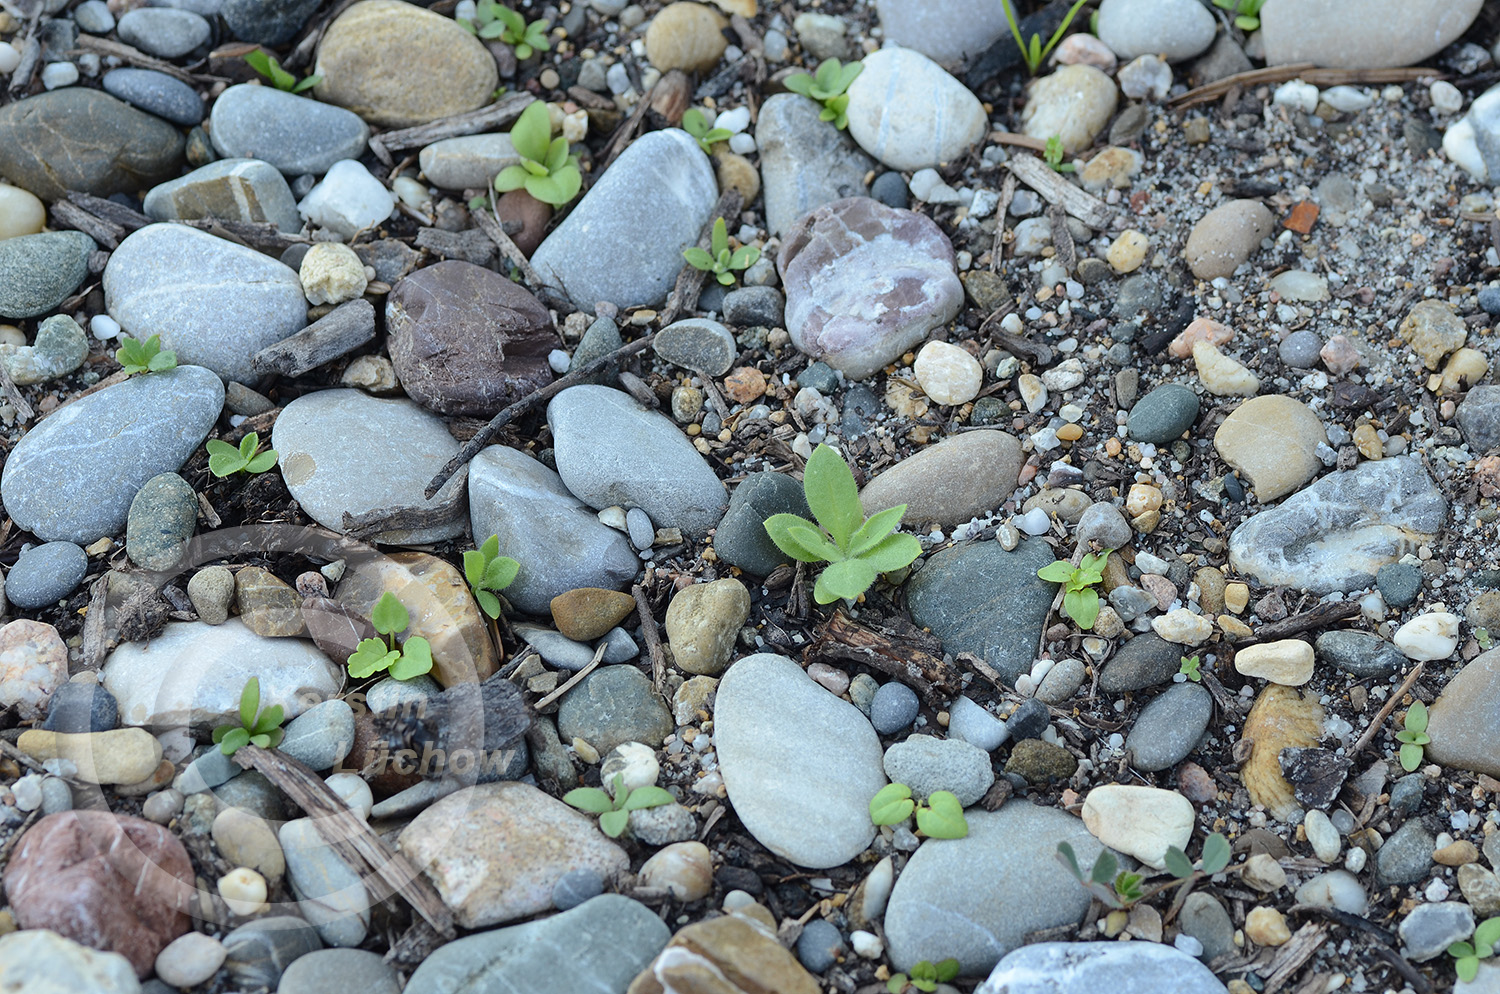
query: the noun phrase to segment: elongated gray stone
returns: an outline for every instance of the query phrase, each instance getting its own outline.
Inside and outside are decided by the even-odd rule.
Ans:
[[[51,311],[79,286],[88,275],[88,259],[97,247],[88,235],[75,231],[64,231],[25,235],[0,241],[0,318],[18,319],[36,317]]]
[[[1231,566],[1268,586],[1282,585],[1323,594],[1373,586],[1377,569],[1434,538],[1446,519],[1447,503],[1416,457],[1403,457],[1363,463],[1354,469],[1332,473],[1273,508],[1254,515],[1232,533],[1229,544]]]
[[[286,861],[288,882],[299,901],[299,907],[325,943],[337,947],[359,946],[368,931],[372,913],[372,901],[358,873],[339,857],[322,837],[310,818],[299,818],[281,825],[278,836]]]
[[[1170,946],[1146,941],[1132,942],[1052,942],[1030,945],[1008,954],[974,994],[1078,994],[1082,992],[1107,991],[1111,994],[1225,994],[1226,988],[1211,971],[1195,958]]]
[[[148,192],[143,202],[144,213],[158,221],[216,218],[250,222],[268,222],[287,232],[301,231],[302,223],[293,195],[284,177],[274,166],[260,160],[239,158],[221,160],[204,166],[182,177],[156,186]]]
[[[864,178],[876,165],[831,123],[820,120],[821,107],[813,100],[794,93],[772,95],[762,106],[754,137],[760,156],[767,227],[774,234],[787,230],[797,218],[811,210],[840,198],[868,195]]]
[[[116,535],[125,525],[131,501],[144,482],[163,472],[176,472],[205,439],[223,407],[223,383],[209,370],[194,366],[180,366],[173,370],[134,377],[64,406],[41,421],[12,450],[0,478],[0,498],[15,524],[47,541],[62,540],[88,544],[105,535]]]
[[[252,158],[264,160],[288,175],[323,174],[339,160],[359,158],[369,137],[369,127],[353,112],[304,96],[295,96],[268,86],[242,84],[227,88],[215,101],[209,118],[212,143],[221,156]]]

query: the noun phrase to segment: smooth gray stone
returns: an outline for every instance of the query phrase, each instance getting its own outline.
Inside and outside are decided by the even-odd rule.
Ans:
[[[260,374],[275,373],[291,377],[301,376],[325,364],[348,354],[373,339],[375,334],[375,313],[373,305],[367,299],[359,298],[342,304],[301,331],[262,350],[252,358],[252,367]]]
[[[109,71],[103,76],[102,85],[106,92],[146,112],[183,126],[192,126],[201,123],[205,112],[203,102],[196,91],[189,85],[167,74],[151,70],[125,67]]]
[[[579,587],[622,588],[638,574],[640,564],[625,535],[599,522],[596,514],[570,493],[556,473],[525,453],[503,446],[490,446],[481,451],[470,464],[468,485],[472,533],[480,544],[491,534],[499,536],[499,553],[516,559],[521,566],[516,579],[503,593],[507,600],[529,614],[546,616],[552,597]]]
[[[924,798],[938,790],[949,791],[957,796],[961,804],[968,806],[978,802],[995,782],[989,754],[976,746],[958,739],[944,739],[918,734],[892,745],[886,750],[883,760],[884,769],[890,780],[910,787],[914,796]]]
[[[82,31],[100,35],[107,34],[115,28],[116,20],[104,0],[85,0],[73,10],[74,20]]]
[[[215,218],[247,222],[268,222],[288,233],[300,232],[303,224],[290,188],[281,173],[268,163],[253,159],[224,159],[201,167],[182,177],[157,186],[148,192],[143,202],[144,213],[158,221]]]
[[[336,161],[359,158],[369,137],[369,127],[353,112],[303,96],[295,96],[267,86],[243,84],[229,87],[215,100],[210,116],[210,130],[214,146],[221,156],[232,158],[253,158],[268,162],[289,176],[325,173]]]
[[[1444,953],[1452,943],[1471,937],[1475,923],[1474,912],[1468,904],[1458,901],[1444,901],[1418,905],[1400,923],[1398,931],[1404,947],[1402,951],[1410,959],[1417,962],[1426,962]]]
[[[321,948],[322,943],[313,927],[302,918],[290,915],[274,915],[252,921],[233,930],[222,941],[228,953],[224,968],[232,981],[244,988],[275,988],[287,967],[297,959]]]
[[[1131,408],[1127,422],[1127,429],[1131,439],[1159,445],[1169,444],[1191,428],[1199,413],[1199,400],[1192,390],[1179,384],[1165,384],[1145,395]]]
[[[5,593],[11,605],[24,610],[32,610],[50,606],[72,593],[83,579],[88,567],[87,556],[81,547],[69,541],[54,541],[32,547],[22,552],[6,578]]]
[[[1031,667],[1042,624],[1058,587],[1037,577],[1036,571],[1054,560],[1049,547],[1039,540],[1027,540],[1008,553],[996,542],[972,542],[935,553],[907,584],[908,605],[914,621],[940,637],[947,653],[972,652],[986,660],[1009,684]]]
[[[147,53],[166,59],[174,59],[185,55],[207,42],[211,34],[211,27],[205,17],[187,10],[153,7],[130,10],[119,18],[116,31],[122,40]]]
[[[567,295],[578,307],[591,311],[597,302],[608,301],[620,307],[661,305],[682,266],[682,249],[694,244],[718,197],[717,181],[709,161],[691,136],[677,128],[650,132],[631,144],[536,250],[530,261],[545,282]]]
[[[355,719],[351,706],[343,700],[333,699],[318,703],[286,726],[284,738],[276,748],[317,772],[334,769],[348,753],[353,744],[355,733]]]
[[[581,670],[592,661],[595,649],[583,643],[570,639],[558,632],[538,625],[517,624],[512,627],[517,635],[540,654],[545,661],[554,666],[574,672]]]
[[[1106,991],[1110,994],[1226,994],[1227,988],[1198,960],[1168,945],[1143,941],[1127,942],[1051,942],[1028,945],[1004,957],[974,994],[1089,994]]]
[[[142,340],[160,334],[162,348],[176,351],[179,364],[199,364],[226,378],[249,384],[256,379],[251,360],[256,353],[302,329],[306,323],[307,302],[297,273],[268,256],[185,225],[162,223],[145,226],[128,236],[112,254],[104,272],[103,285],[109,314],[130,334]]]
[[[578,369],[597,359],[607,356],[622,347],[623,340],[614,321],[606,317],[599,317],[592,322],[577,346],[572,357],[571,369]],[[605,368],[589,376],[585,382],[603,385],[614,385],[618,375],[618,366],[614,363],[608,363]]]
[[[977,809],[966,812],[969,834],[961,840],[926,840],[909,860],[892,891],[884,920],[887,948],[893,967],[905,971],[921,960],[959,959],[962,976],[982,976],[1004,955],[1022,944],[1027,932],[1079,923],[1092,900],[1055,857],[1058,843],[1069,842],[1086,874],[1103,849],[1077,818],[1056,810],[1014,799],[992,813]]]
[[[1119,57],[1122,64],[1141,55],[1156,54],[1172,62],[1193,58],[1207,49],[1212,44],[1217,32],[1217,24],[1212,14],[1196,0],[1104,0],[1099,9],[1098,33],[1100,39]]]
[[[1234,951],[1234,925],[1223,905],[1211,895],[1203,892],[1198,892],[1189,895],[1182,908],[1178,921],[1183,932],[1199,941],[1202,947],[1201,959],[1211,961],[1220,956]]]
[[[310,818],[302,818],[284,823],[277,833],[286,860],[287,879],[303,913],[325,943],[338,947],[352,947],[362,942],[370,926],[372,903],[358,873],[345,863],[323,839]]]
[[[700,318],[690,318],[676,322],[658,331],[653,341],[653,349],[659,357],[682,368],[716,377],[728,372],[740,349],[729,329],[719,322]]]
[[[790,476],[769,471],[750,474],[735,489],[726,512],[715,532],[714,547],[718,556],[726,562],[756,576],[767,577],[779,564],[791,562],[791,557],[780,550],[765,531],[764,520],[777,513],[790,513],[811,519],[802,486]]]
[[[1184,647],[1167,641],[1152,631],[1138,635],[1118,647],[1114,655],[1106,664],[1100,675],[1099,689],[1106,694],[1122,694],[1160,685],[1170,680],[1180,669]]]
[[[1470,390],[1456,411],[1456,418],[1472,453],[1477,456],[1500,447],[1500,386],[1490,385],[1479,385]],[[1496,177],[1500,177],[1499,169]]]
[[[264,45],[281,46],[293,40],[319,5],[319,0],[222,0],[220,12],[230,30],[238,39]]]
[[[585,738],[602,756],[624,742],[643,742],[655,747],[674,727],[670,713],[648,678],[634,667],[621,665],[597,668],[563,697],[557,716],[559,735],[565,742],[577,737]]]
[[[1406,664],[1406,657],[1389,642],[1372,633],[1349,630],[1336,630],[1321,633],[1314,643],[1319,658],[1360,679],[1373,678],[1385,678],[1398,671]]]
[[[200,508],[195,491],[176,473],[163,473],[147,481],[131,502],[126,529],[126,547],[130,560],[145,570],[167,570],[178,564],[182,557],[185,543],[192,535]]]
[[[864,177],[875,167],[874,161],[858,149],[847,135],[819,118],[821,108],[815,101],[797,94],[785,93],[771,96],[762,106],[754,135],[760,156],[767,227],[773,235],[785,231],[801,216],[822,205],[846,197],[867,195]]]
[[[190,763],[177,778],[173,786],[182,793],[190,795],[212,789],[228,782],[243,771],[231,757],[224,755],[216,746],[209,748]]]
[[[47,716],[41,728],[63,732],[93,732],[108,731],[117,727],[119,718],[117,702],[101,685],[69,682],[58,688],[47,701]]]
[[[310,953],[293,962],[283,973],[275,994],[401,994],[400,977],[379,953],[355,949],[326,949]]]
[[[1319,594],[1360,589],[1374,584],[1379,566],[1395,561],[1412,546],[1430,540],[1442,529],[1447,517],[1447,502],[1432,481],[1419,458],[1410,456],[1361,463],[1357,468],[1331,473],[1270,509],[1255,514],[1234,530],[1229,539],[1230,566],[1267,586],[1282,585]]]
[[[577,994],[584,992],[622,994],[634,978],[655,958],[670,938],[671,930],[649,908],[621,895],[605,894],[593,898],[568,911],[522,924],[482,932],[441,945],[419,966],[408,982],[404,994]]]
[[[1410,818],[1390,835],[1375,855],[1376,879],[1382,885],[1402,885],[1415,883],[1424,879],[1433,865],[1432,857],[1435,847],[1435,839],[1418,818]]]
[[[1125,746],[1132,754],[1132,767],[1147,772],[1154,772],[1168,769],[1186,757],[1199,742],[1212,716],[1212,696],[1200,684],[1185,682],[1173,685],[1153,700],[1143,709],[1125,742]]]
[[[640,653],[639,646],[624,629],[618,627],[611,629],[602,639],[594,641],[595,647],[604,642],[607,646],[601,661],[605,664],[616,664],[630,661],[638,657]]]
[[[729,502],[723,483],[683,433],[665,416],[645,408],[624,392],[601,386],[585,385],[564,389],[548,403],[547,418],[553,432],[555,457],[559,476],[572,494],[597,509],[616,505],[643,508],[658,527],[678,527],[690,537],[701,538],[720,521]]]
[[[781,327],[784,322],[785,299],[780,290],[770,286],[748,286],[730,291],[725,294],[722,308],[724,321],[730,325],[743,326]],[[816,386],[822,393],[831,393],[838,383],[835,377],[831,386],[825,383],[821,385],[806,382],[806,376],[798,376],[802,386]],[[736,346],[735,355],[739,354]]]
[[[77,288],[88,275],[88,260],[97,247],[88,235],[75,231],[59,231],[20,236],[0,241],[0,318],[22,319],[36,317],[53,310]]]
[[[0,498],[15,524],[45,540],[65,540],[87,545],[102,536],[117,534],[125,525],[131,500],[146,481],[162,472],[175,472],[202,443],[222,410],[224,393],[219,376],[198,366],[180,366],[173,370],[137,376],[64,406],[39,423],[12,450],[0,478]]]

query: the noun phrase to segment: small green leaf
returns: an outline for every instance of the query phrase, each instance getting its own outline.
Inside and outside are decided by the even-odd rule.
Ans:
[[[1070,563],[1063,560],[1057,560],[1037,570],[1036,575],[1041,579],[1055,583],[1064,583],[1071,579],[1074,570]]]
[[[382,639],[370,638],[360,641],[347,661],[348,670],[351,676],[357,679],[363,679],[385,670],[400,656],[399,652],[389,649]]]
[[[903,973],[898,973],[893,975],[887,980],[886,985],[887,989],[890,994],[903,994],[907,984],[907,975]]]
[[[1091,630],[1100,610],[1098,594],[1093,590],[1086,588],[1081,590],[1068,590],[1064,596],[1064,610],[1083,630]]]
[[[1494,917],[1485,920],[1476,927],[1473,938],[1476,951],[1482,955],[1490,955],[1493,951],[1493,947],[1500,942],[1500,917]]]
[[[413,636],[408,638],[403,645],[399,659],[392,663],[390,670],[391,675],[398,680],[408,680],[429,673],[433,666],[433,662],[430,643],[425,637]]]
[[[782,81],[785,88],[791,92],[807,96],[811,96],[811,90],[814,84],[814,79],[812,75],[805,73],[798,73],[787,77]]]
[[[499,542],[498,535],[490,535],[484,542],[478,550],[484,555],[486,562],[493,559],[499,555]]]
[[[1417,733],[1425,732],[1428,724],[1428,709],[1422,701],[1418,700],[1412,704],[1407,713],[1404,724],[1405,729]]]
[[[322,74],[314,74],[303,79],[294,86],[291,92],[295,94],[299,94],[320,84],[323,80]]]
[[[683,250],[683,256],[687,263],[700,271],[711,272],[714,267],[714,259],[707,251],[695,246]]]
[[[216,744],[220,743],[226,734],[231,730],[238,726],[230,725],[223,725],[213,729],[211,735],[212,742]]]
[[[695,138],[702,138],[709,132],[709,123],[701,110],[695,107],[691,107],[684,111],[681,122],[682,128]]]
[[[867,564],[878,573],[888,573],[910,565],[921,553],[921,544],[914,536],[903,534],[893,534],[887,536],[873,548],[856,557]]]
[[[1234,18],[1234,23],[1236,27],[1245,32],[1252,32],[1256,30],[1260,27],[1260,18],[1246,15],[1241,15]]]
[[[745,270],[758,261],[760,254],[760,249],[752,245],[744,245],[734,251],[729,260],[729,268],[736,270]]]
[[[918,828],[930,838],[945,839],[965,838],[968,833],[968,827],[963,815],[963,806],[952,792],[939,790],[934,792],[927,798],[926,805],[917,809],[916,814]]]
[[[910,817],[915,807],[909,787],[900,783],[891,783],[880,789],[869,803],[869,810],[872,823],[878,826],[899,824]]]
[[[532,46],[523,41],[516,44],[514,50],[517,59],[523,61],[531,57],[533,53]]]
[[[468,550],[463,553],[462,561],[465,578],[471,586],[477,588],[482,587],[486,568],[486,560],[484,554],[478,550]]]
[[[1399,754],[1401,767],[1408,772],[1415,771],[1421,764],[1423,756],[1423,747],[1413,744],[1405,744],[1400,747]]]
[[[231,755],[243,746],[249,743],[252,735],[244,728],[231,727],[221,739],[219,745],[221,753],[225,755]]]
[[[1101,851],[1090,872],[1090,879],[1093,883],[1107,885],[1112,882],[1118,869],[1118,860],[1112,851],[1106,849]]]
[[[628,825],[629,812],[622,810],[611,810],[601,815],[599,824],[602,831],[610,838],[618,838]]]
[[[961,967],[960,961],[955,958],[948,958],[936,963],[936,980],[943,983],[951,981],[957,977]]]
[[[1475,956],[1476,952],[1475,948],[1467,941],[1458,941],[1453,943],[1447,948],[1448,955],[1458,958]]]
[[[1418,733],[1408,730],[1397,731],[1395,736],[1398,741],[1404,743],[1416,744],[1418,737]]]
[[[267,734],[276,729],[282,722],[284,715],[283,705],[273,705],[262,712],[255,722],[252,731],[258,734]]]
[[[908,505],[903,504],[876,513],[864,521],[855,532],[849,541],[849,555],[858,556],[876,546],[898,527]]]
[[[729,271],[720,271],[715,274],[716,280],[722,285],[727,286],[732,285],[735,281],[735,277]]]
[[[728,251],[728,241],[726,225],[723,217],[718,217],[711,231],[711,254],[717,259],[724,253]]]
[[[789,534],[799,547],[810,552],[831,563],[842,561],[844,557],[842,551],[831,542],[819,531],[810,525],[792,524],[789,528]]]
[[[257,432],[250,432],[241,438],[238,448],[239,454],[248,461],[250,457],[254,455],[259,446],[259,440]]]
[[[406,629],[410,622],[408,611],[392,591],[386,591],[376,603],[371,614],[372,623],[378,633],[386,635],[396,634]]]
[[[510,133],[513,145],[517,152],[524,157],[539,162],[545,159],[551,138],[551,122],[545,103],[538,100],[528,105],[515,122]]]
[[[499,599],[493,594],[484,590],[475,590],[473,593],[480,608],[487,616],[497,620],[501,613],[501,607]]]
[[[563,803],[571,805],[581,811],[586,811],[590,814],[600,815],[615,809],[615,802],[608,794],[596,787],[576,787],[563,795]]]
[[[1475,956],[1466,956],[1455,961],[1455,970],[1458,978],[1466,982],[1473,981],[1477,975],[1480,963],[1479,959]]]
[[[830,58],[822,61],[815,71],[814,81],[820,89],[827,91],[833,90],[839,78],[841,66],[839,60],[835,58]]]
[[[244,55],[244,61],[255,71],[268,79],[272,77],[271,58],[266,52],[260,49],[256,49]]]
[[[1078,863],[1076,855],[1070,843],[1060,842],[1057,847],[1055,856],[1064,866],[1081,884],[1084,880],[1084,876]]]
[[[513,558],[506,556],[501,556],[492,560],[485,569],[483,586],[490,590],[502,590],[509,586],[515,579],[519,570],[519,563]]]
[[[530,175],[522,165],[510,165],[501,170],[494,179],[494,186],[497,192],[509,192],[523,188],[524,184]]]
[[[826,530],[840,549],[848,549],[853,535],[864,522],[864,514],[852,472],[840,452],[825,444],[819,444],[808,460],[804,470],[804,491],[809,506],[819,524]]]
[[[851,559],[831,564],[819,575],[814,588],[814,599],[821,604],[829,604],[841,599],[855,599],[872,585],[877,575],[875,569],[864,559]]]
[[[246,471],[252,474],[258,474],[270,470],[276,463],[279,454],[273,449],[269,449],[258,454],[248,461],[245,467]]]
[[[1221,872],[1228,864],[1231,857],[1231,846],[1225,836],[1220,833],[1216,832],[1207,837],[1204,843],[1201,860],[1201,866],[1205,873],[1212,875]]]
[[[621,806],[621,810],[629,811],[656,807],[674,803],[676,799],[665,789],[655,786],[645,786],[630,791],[625,801]]]
[[[864,69],[863,62],[855,61],[843,66],[836,84],[836,91],[842,94],[846,92],[852,83]]]
[[[767,519],[763,524],[767,534],[781,551],[795,559],[803,562],[814,563],[824,561],[816,552],[805,548],[792,537],[791,528],[798,526],[814,528],[814,524],[797,515],[786,513],[779,513]]]
[[[239,708],[239,713],[242,726],[248,729],[254,726],[257,712],[259,708],[260,692],[258,677],[251,677],[242,690]]]
[[[1165,868],[1175,877],[1182,879],[1192,876],[1194,869],[1192,863],[1181,849],[1175,846],[1168,846],[1165,853],[1164,860]]]

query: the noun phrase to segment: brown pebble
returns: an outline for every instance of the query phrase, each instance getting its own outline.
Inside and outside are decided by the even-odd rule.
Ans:
[[[1433,852],[1433,860],[1442,865],[1455,867],[1477,862],[1479,858],[1478,848],[1471,842],[1467,840],[1458,840]]]

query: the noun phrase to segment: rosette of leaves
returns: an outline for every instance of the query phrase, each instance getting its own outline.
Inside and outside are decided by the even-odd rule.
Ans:
[[[706,116],[700,109],[693,107],[684,112],[681,123],[683,130],[687,131],[697,142],[705,154],[712,155],[712,146],[717,143],[726,141],[733,136],[728,129],[711,126]]]
[[[209,455],[209,470],[215,477],[224,478],[239,472],[258,474],[268,471],[275,465],[278,455],[274,448],[260,452],[258,433],[249,431],[241,440],[238,447],[214,438],[206,443],[206,450]]]
[[[904,503],[866,518],[852,473],[842,456],[833,448],[820,444],[809,459],[804,470],[804,495],[817,523],[789,513],[776,514],[764,522],[765,531],[781,551],[802,562],[831,564],[819,574],[813,592],[820,605],[857,597],[872,585],[877,575],[906,567],[920,555],[921,545],[914,536],[895,533],[906,510]]]
[[[614,779],[614,797],[601,788],[581,787],[567,792],[561,800],[579,810],[600,815],[600,829],[611,838],[618,838],[628,826],[629,812],[674,803],[676,799],[665,789],[653,785],[630,789],[625,786],[622,775],[617,774]]]
[[[1084,630],[1091,629],[1099,613],[1099,596],[1092,586],[1102,582],[1102,573],[1109,554],[1114,550],[1105,550],[1098,554],[1085,554],[1077,568],[1065,560],[1057,560],[1037,571],[1037,576],[1043,580],[1064,585],[1063,612]]]
[[[497,39],[513,47],[517,59],[523,60],[528,58],[536,51],[550,51],[550,43],[546,35],[550,21],[540,20],[527,23],[521,14],[492,0],[481,0],[476,7],[476,20],[458,19],[458,23],[470,33],[484,39]]]
[[[878,826],[900,824],[915,813],[918,829],[927,837],[940,839],[954,839],[967,837],[968,829],[961,802],[949,791],[934,791],[921,805],[914,801],[909,786],[899,783],[890,783],[881,789],[868,804],[872,823]]]
[[[242,691],[239,712],[240,723],[220,726],[213,730],[212,739],[226,756],[232,755],[244,745],[251,744],[261,748],[272,748],[280,742],[285,732],[279,727],[284,716],[284,708],[278,704],[260,711],[260,691],[258,677],[251,677]]]
[[[409,612],[392,592],[386,591],[372,609],[371,622],[381,637],[361,640],[347,661],[348,671],[355,679],[364,679],[384,671],[397,680],[407,680],[429,673],[433,665],[430,643],[425,637],[411,636],[398,646],[396,635],[405,630],[410,624]]]
[[[1413,703],[1406,713],[1403,730],[1396,733],[1396,738],[1401,744],[1399,750],[1400,763],[1404,770],[1411,772],[1416,770],[1422,763],[1425,747],[1431,741],[1426,732],[1428,724],[1428,709],[1422,701],[1418,700]]]
[[[161,351],[159,335],[153,335],[143,342],[128,336],[122,339],[122,343],[115,353],[116,360],[122,367],[122,371],[128,376],[140,373],[159,372],[175,368],[177,364],[175,351]]]
[[[497,594],[513,582],[519,570],[519,563],[512,558],[498,555],[498,535],[491,535],[478,549],[466,551],[463,556],[464,575],[481,610],[492,619],[498,618],[501,612],[501,605]]]
[[[581,176],[578,166],[578,156],[569,154],[567,139],[561,136],[551,138],[551,121],[545,102],[535,101],[526,107],[513,126],[510,135],[514,148],[522,160],[520,164],[508,166],[497,175],[494,182],[495,189],[501,193],[523,189],[538,201],[554,206],[565,205],[575,198],[581,188]]]
[[[801,73],[788,76],[784,81],[786,89],[818,101],[824,107],[820,113],[820,119],[834,124],[836,128],[842,130],[847,127],[848,88],[863,70],[863,62],[855,61],[843,65],[837,58],[828,58],[821,63],[813,74]]]
[[[1458,941],[1449,946],[1447,952],[1454,958],[1456,972],[1459,978],[1466,982],[1473,981],[1477,974],[1481,960],[1493,956],[1495,944],[1500,942],[1500,916],[1485,920],[1477,926],[1471,941]]]
[[[694,245],[683,251],[684,260],[696,269],[713,274],[720,284],[727,286],[735,283],[734,271],[746,270],[759,259],[760,251],[757,247],[745,245],[731,252],[728,241],[727,230],[724,219],[720,217],[716,220],[711,233],[711,253]]]

